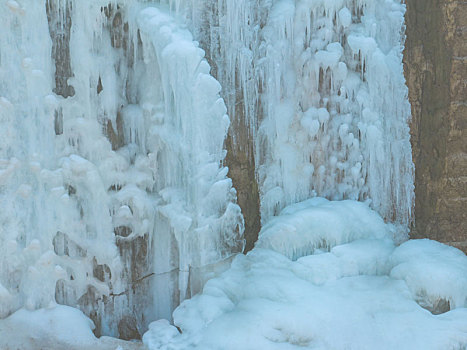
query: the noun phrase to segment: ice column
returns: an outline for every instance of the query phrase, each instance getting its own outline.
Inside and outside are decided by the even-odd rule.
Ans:
[[[216,69],[215,73],[223,85],[224,93],[234,128],[248,127],[248,136],[254,139],[256,171],[261,197],[261,214],[263,224],[287,205],[315,196],[321,196],[336,200],[349,198],[368,202],[386,219],[407,228],[412,219],[413,195],[413,169],[408,124],[410,112],[402,65],[404,5],[402,1],[362,0],[311,1],[307,0],[233,1],[192,0],[184,2],[191,26],[205,47]],[[233,130],[234,142],[244,142],[234,138],[238,133]]]
[[[398,1],[276,1],[271,9],[268,24],[263,30],[264,42],[262,46],[265,58],[262,62],[265,113],[259,132],[257,147],[259,164],[258,173],[262,196],[262,219],[266,220],[284,206],[317,195],[335,200],[348,199],[367,201],[385,218],[406,227],[411,223],[413,200],[413,168],[409,138],[408,120],[410,112],[402,64],[404,4]]]
[[[135,1],[55,0],[40,1],[28,0],[17,2],[12,0],[0,3],[0,19],[5,25],[0,40],[0,119],[3,140],[0,147],[0,318],[24,306],[33,309],[45,307],[56,302],[79,307],[95,321],[97,334],[113,335],[128,339],[140,337],[149,322],[160,317],[170,318],[172,309],[182,300],[200,289],[206,278],[222,269],[231,256],[243,249],[243,219],[236,201],[236,195],[223,164],[225,153],[223,145],[229,123],[224,102],[219,96],[220,85],[210,74],[203,52],[192,39],[191,34],[165,12],[154,7],[143,10],[149,3]]]

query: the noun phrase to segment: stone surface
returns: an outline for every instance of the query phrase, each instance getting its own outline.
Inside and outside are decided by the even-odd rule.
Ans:
[[[70,45],[71,30],[72,20],[71,22],[72,1],[66,0],[65,5],[56,0],[46,0],[46,8],[52,45],[52,56],[55,62],[55,81],[56,85],[53,91],[58,95],[60,95],[66,98],[69,97],[74,96],[75,92],[73,87],[68,84],[68,79],[73,76],[71,65]]]
[[[412,122],[411,126],[413,153],[416,171],[415,180],[416,201],[415,206],[415,226],[412,231],[412,238],[426,237],[450,244],[467,252],[467,58],[467,2],[455,0],[407,0],[406,29],[407,40],[404,55],[405,72],[409,91],[409,97],[412,107]]]
[[[261,116],[262,112],[259,107],[248,103],[245,92],[254,88],[252,80],[247,83],[248,89],[244,84],[242,73],[236,58],[230,56],[229,49],[223,40],[235,35],[233,31],[222,29],[221,22],[226,20],[222,18],[224,9],[220,9],[219,6],[226,6],[220,2],[208,0],[200,0],[194,14],[193,22],[199,23],[193,28],[196,39],[205,52],[206,58],[211,68],[211,74],[223,85],[220,93],[226,104],[227,110],[231,123],[225,145],[227,152],[225,163],[229,170],[228,176],[232,179],[233,185],[237,192],[237,203],[241,208],[244,221],[245,253],[251,250],[257,240],[261,226],[260,207],[260,196],[256,173],[255,140],[252,134],[254,129],[257,125],[253,127],[247,115],[247,109],[251,115],[253,110]],[[236,68],[232,76],[224,62],[231,59]],[[255,19],[255,13],[249,13],[250,17]],[[242,19],[238,18],[238,23],[240,27]],[[239,7],[247,6],[242,3]]]
[[[119,338],[124,340],[128,340],[141,339],[141,335],[137,327],[137,321],[134,317],[128,316],[126,316],[122,318],[118,324]]]
[[[435,315],[439,315],[447,312],[451,310],[450,303],[448,300],[442,299],[440,299],[436,301],[432,307],[424,307],[433,314]]]
[[[237,202],[241,208],[245,223],[245,237],[246,243],[244,253],[246,253],[252,249],[258,238],[258,234],[261,228],[260,209],[260,200],[257,180],[256,179],[255,160],[253,154],[253,141],[246,141],[246,150],[232,145],[232,133],[237,138],[247,139],[248,127],[237,122],[237,127],[230,129],[228,138],[226,144],[227,151],[226,164],[229,168],[229,176],[232,180],[233,184],[237,191]]]

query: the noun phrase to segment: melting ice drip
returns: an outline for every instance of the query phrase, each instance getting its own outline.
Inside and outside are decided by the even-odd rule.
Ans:
[[[369,200],[371,204],[385,219],[408,227],[412,219],[413,197],[413,168],[409,138],[408,120],[410,112],[402,66],[403,18],[405,7],[402,1],[360,0],[311,1],[307,0],[250,0],[228,1],[193,0],[185,2],[193,30],[205,46],[217,70],[217,76],[223,87],[231,120],[245,122],[255,140],[256,167],[261,197],[261,213],[263,225],[285,206],[317,195],[336,200],[344,199]]]
[[[20,2],[11,0],[0,3],[0,20],[5,25],[0,40],[0,118],[2,134],[0,151],[0,317],[4,317],[24,305],[31,309],[45,307],[55,301],[82,308],[95,322],[99,333],[131,338],[141,335],[149,321],[162,317],[169,318],[174,307],[183,299],[198,291],[209,272],[219,268],[218,264],[243,248],[243,219],[235,200],[236,194],[222,164],[225,154],[223,144],[229,122],[223,100],[219,97],[220,85],[209,73],[209,65],[188,31],[182,28],[169,16],[155,8],[145,9],[136,1],[25,0]]]

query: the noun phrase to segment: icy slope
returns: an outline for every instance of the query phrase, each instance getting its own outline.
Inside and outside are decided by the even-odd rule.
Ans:
[[[392,239],[393,227],[385,224],[376,213],[358,202],[329,202],[323,199],[316,199],[288,207],[263,230],[257,247],[246,256],[237,256],[230,269],[218,278],[208,281],[202,294],[184,302],[174,313],[175,324],[181,329],[182,333],[165,321],[153,322],[143,339],[150,349],[236,349],[360,349],[463,349],[467,344],[467,257],[456,249],[429,240],[409,241],[397,247]],[[327,239],[322,234],[334,229],[336,233]],[[289,258],[291,251],[295,260]]]
[[[210,69],[203,52],[187,30],[164,11],[135,1],[116,2],[89,0],[38,1],[34,0],[14,1],[0,1],[0,19],[3,27],[0,39],[0,229],[0,317],[5,317],[24,306],[31,310],[46,307],[55,302],[79,307],[96,322],[97,333],[132,338],[142,334],[149,320],[169,316],[179,302],[199,290],[208,275],[222,268],[222,264],[243,248],[243,221],[232,184],[222,163],[225,156],[223,145],[229,123],[224,102],[219,96],[221,86],[209,73]]]

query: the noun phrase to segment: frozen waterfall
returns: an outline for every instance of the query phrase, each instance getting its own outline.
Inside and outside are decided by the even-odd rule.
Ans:
[[[0,319],[23,307],[33,311],[58,303],[79,308],[97,324],[95,333],[130,339],[142,337],[150,322],[162,317],[171,320],[173,310],[184,300],[201,291],[205,281],[225,270],[234,256],[244,249],[244,220],[224,161],[226,154],[225,138],[230,124],[235,150],[244,149],[255,159],[255,174],[259,189],[262,224],[266,225],[287,206],[315,197],[366,202],[387,221],[406,233],[412,219],[413,195],[413,171],[408,123],[410,112],[402,65],[404,3],[399,0],[42,0],[0,0],[0,126]],[[252,145],[251,149],[236,137],[239,127]]]
[[[203,43],[216,67],[217,76],[223,87],[231,119],[244,124],[253,140],[261,199],[261,216],[263,224],[287,205],[315,196],[320,196],[336,200],[349,199],[366,201],[386,219],[406,227],[411,223],[413,203],[413,169],[408,122],[410,111],[402,64],[405,4],[400,1],[356,0],[279,0],[271,1],[249,0],[229,1],[194,0],[187,2],[187,15],[194,31]]]
[[[0,148],[0,292],[0,316],[5,317],[24,305],[29,309],[43,308],[54,302],[79,307],[95,321],[98,334],[109,334],[129,338],[141,336],[148,322],[161,317],[168,318],[179,302],[199,291],[205,279],[234,254],[243,250],[243,218],[235,200],[236,194],[223,163],[225,152],[223,145],[229,123],[224,102],[219,96],[221,86],[209,73],[210,69],[202,51],[187,30],[162,9],[151,8],[144,10],[137,2],[79,1],[65,0],[36,1],[2,1],[0,15],[4,28],[0,37],[0,112],[2,128],[2,142]]]

